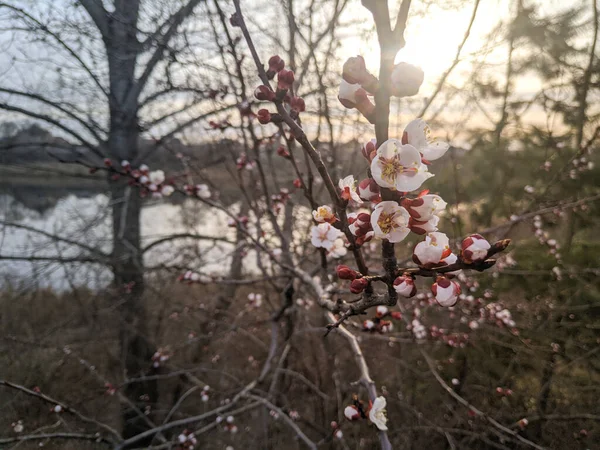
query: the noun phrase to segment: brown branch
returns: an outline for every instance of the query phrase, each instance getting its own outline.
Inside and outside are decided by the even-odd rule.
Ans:
[[[518,433],[503,425],[491,417],[474,406],[461,396],[458,394],[449,386],[438,372],[432,359],[422,348],[420,351],[426,362],[431,372],[444,390],[460,404],[468,408],[472,413],[481,418],[502,432],[537,450],[546,450],[545,448],[525,438]]]
[[[53,398],[42,393],[39,393],[20,385],[4,380],[0,380],[0,386],[4,386],[24,393],[27,395],[40,399],[55,406],[60,406],[64,412],[68,413],[76,417],[80,420],[84,422],[93,424],[109,433],[118,440],[122,440],[120,433],[116,430],[108,425],[105,424],[83,414],[69,406]]]

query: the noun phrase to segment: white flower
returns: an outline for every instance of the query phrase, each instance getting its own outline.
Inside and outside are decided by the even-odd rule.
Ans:
[[[389,240],[389,242],[395,243],[400,242],[406,238],[410,231],[408,227],[409,215],[405,208],[401,207],[394,201],[383,201],[376,206],[371,216],[371,223],[375,236],[380,238]]]
[[[456,303],[461,292],[460,285],[456,282],[440,276],[437,280],[432,286],[431,290],[434,295],[437,302],[441,306],[454,306]]]
[[[386,306],[381,305],[376,307],[376,316],[380,318],[385,316],[388,314],[389,310]]]
[[[405,129],[402,140],[403,144],[409,144],[413,146],[422,154],[424,159],[431,161],[438,159],[444,155],[449,148],[449,143],[438,141],[431,136],[431,131],[427,123],[421,119],[415,119],[408,124]]]
[[[413,278],[407,275],[403,275],[396,278],[393,284],[394,288],[398,295],[408,298],[413,297],[416,293],[416,287]]]
[[[358,192],[360,197],[364,200],[369,201],[376,200],[379,198],[380,194],[379,186],[377,184],[372,178],[366,178],[359,183],[358,188]]]
[[[355,108],[356,104],[360,102],[360,98],[357,98],[357,93],[361,93],[365,91],[360,84],[351,84],[344,80],[342,80],[339,87],[338,98],[343,105],[347,108]]]
[[[385,414],[386,400],[383,396],[379,396],[381,397],[377,397],[373,403],[369,412],[369,418],[372,423],[376,425],[379,430],[385,431],[388,429],[386,425],[387,419]]]
[[[423,339],[427,336],[427,332],[425,328],[422,324],[418,319],[414,319],[411,323],[412,329],[412,331],[416,339]]]
[[[451,253],[449,246],[449,239],[444,233],[438,232],[434,232],[427,235],[426,240],[419,243],[415,246],[413,253],[413,259],[416,264],[425,266],[428,265],[438,265],[444,258],[448,257]]]
[[[336,221],[335,215],[331,207],[325,205],[319,207],[315,210],[312,211],[313,218],[316,222],[321,223],[325,222],[332,223]]]
[[[360,419],[360,414],[357,408],[353,405],[348,405],[344,410],[344,415],[347,419],[351,421],[355,420]]]
[[[174,187],[170,185],[165,185],[161,190],[161,194],[164,196],[171,196],[174,191]]]
[[[465,262],[469,264],[475,262],[484,260],[487,256],[489,250],[491,246],[487,240],[478,234],[472,234],[463,240],[461,247],[462,247],[462,258]]]
[[[204,184],[199,184],[197,185],[196,186],[196,195],[200,198],[204,199],[208,199],[211,195],[210,189],[209,189],[208,185]]]
[[[426,166],[421,163],[421,156],[417,149],[411,145],[404,145],[399,141],[395,139],[389,139],[381,145],[371,163],[371,173],[376,182],[379,186],[404,192],[409,192],[417,189],[429,178],[433,176],[428,171]]]
[[[411,217],[409,221],[409,227],[411,231],[417,234],[422,235],[434,232],[438,230],[439,216],[432,216],[429,220],[425,221],[418,221]]]
[[[337,439],[341,439],[343,438],[343,434],[342,430],[339,429],[335,431],[335,436]]]
[[[447,265],[451,265],[457,262],[458,258],[457,257],[454,253],[449,253],[451,254],[441,260],[441,263],[445,263]],[[460,269],[451,272],[447,272],[447,273],[456,275],[462,272],[461,271]]]
[[[257,308],[261,306],[262,302],[262,295],[257,293],[249,293],[248,296],[248,302],[250,306]]]
[[[524,188],[525,192],[529,193],[531,194],[535,192],[535,188],[533,186],[527,185]]]
[[[322,223],[317,226],[313,226],[311,232],[311,241],[314,246],[320,248],[324,248],[328,250],[332,249],[334,243],[342,234],[340,231],[333,227],[328,223]]]
[[[382,321],[381,324],[381,332],[384,333],[388,333],[392,332],[394,327],[392,322],[388,321]]]
[[[148,183],[149,182],[149,178],[147,176],[143,175],[138,179],[139,183],[140,183],[144,185]]]
[[[406,199],[402,201],[402,204],[413,218],[419,221],[428,221],[435,216],[436,216],[446,208],[447,204],[439,195],[427,194],[414,199]]]
[[[400,62],[394,66],[391,76],[391,95],[398,97],[402,97],[413,96],[417,94],[421,85],[422,85],[424,78],[424,72],[418,67],[405,62]]]
[[[150,172],[148,176],[151,183],[157,185],[159,185],[165,181],[165,175],[163,171],[161,170],[158,170]]]
[[[359,204],[363,203],[362,199],[361,199],[356,190],[356,182],[353,175],[351,175],[339,180],[338,185],[341,191],[341,197],[346,200],[353,200]]]
[[[343,239],[339,238],[334,241],[332,246],[329,250],[329,255],[334,258],[340,258],[346,255],[347,254],[347,250],[344,244],[344,243]]]
[[[20,420],[13,424],[13,431],[16,433],[20,433],[24,431],[24,425],[23,425],[21,420]]]

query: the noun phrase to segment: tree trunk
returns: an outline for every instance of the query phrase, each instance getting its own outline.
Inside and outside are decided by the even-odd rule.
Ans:
[[[147,339],[147,320],[144,302],[144,276],[142,256],[140,249],[140,223],[141,199],[136,188],[129,187],[125,181],[111,182],[111,196],[113,231],[113,268],[115,295],[120,317],[119,331],[120,357],[125,378],[138,377],[147,373],[151,366],[151,358],[154,351]],[[148,381],[141,383],[126,384],[123,393],[137,408],[133,408],[130,404],[124,404],[122,413],[123,425],[123,436],[127,438],[133,436],[146,429],[146,423],[139,413],[147,406],[152,406],[157,400],[157,381]]]

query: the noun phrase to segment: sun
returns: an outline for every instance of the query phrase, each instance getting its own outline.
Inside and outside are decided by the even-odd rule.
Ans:
[[[404,61],[421,67],[425,73],[425,82],[421,92],[426,95],[436,84],[440,77],[450,67],[456,56],[457,50],[463,40],[473,12],[474,3],[466,2],[459,7],[452,9],[445,9],[434,5],[427,7],[426,12],[415,7],[413,16],[409,16],[405,35],[406,45],[397,55],[396,62]],[[479,6],[469,37],[461,52],[461,59],[482,48],[488,34],[501,19],[509,14],[508,2],[482,2]],[[372,32],[369,38],[349,35],[342,40],[341,54],[343,60],[347,57],[362,54],[371,72],[376,73],[379,65],[379,49],[376,35]],[[346,13],[355,19],[369,13],[359,4],[353,4]],[[453,76],[459,76],[458,70]]]

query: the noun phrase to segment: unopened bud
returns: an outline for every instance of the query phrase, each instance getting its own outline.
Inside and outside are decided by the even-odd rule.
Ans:
[[[275,93],[268,87],[264,85],[260,85],[262,86],[259,86],[255,89],[254,94],[255,98],[262,101],[273,101],[275,98]]]
[[[339,278],[345,280],[354,280],[357,278],[361,276],[361,274],[356,271],[345,265],[338,265],[336,268],[336,273],[338,277]]]
[[[270,80],[271,79],[279,72],[284,69],[285,65],[285,61],[277,55],[275,55],[270,58],[268,62],[269,66],[269,68],[267,71],[267,76]]]
[[[367,279],[363,278],[358,278],[354,280],[353,280],[350,286],[350,291],[354,294],[358,294],[364,291],[365,288],[369,285],[369,281]]]
[[[271,120],[272,118],[270,112],[266,109],[260,109],[257,113],[257,117],[258,121],[262,124],[267,124],[272,121]]]
[[[277,73],[277,77],[278,85],[277,83],[278,90],[284,91],[290,89],[295,81],[294,72],[290,70],[283,69]]]
[[[290,101],[290,108],[298,112],[304,112],[305,110],[305,102],[303,98],[299,97],[292,97]]]

